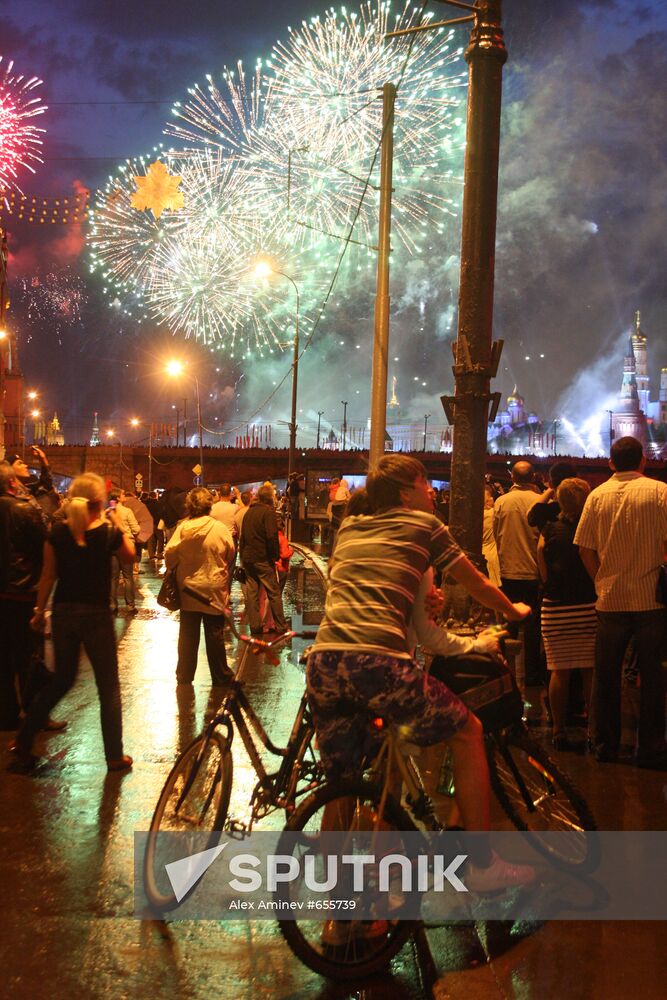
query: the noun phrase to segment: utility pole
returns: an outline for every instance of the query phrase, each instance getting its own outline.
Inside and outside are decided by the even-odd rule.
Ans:
[[[443,407],[453,430],[450,530],[465,552],[477,563],[481,563],[485,465],[487,450],[487,423],[495,417],[500,394],[490,394],[490,381],[496,374],[503,342],[492,343],[493,304],[502,73],[507,56],[501,24],[501,0],[479,0],[474,8],[474,25],[465,55],[469,70],[468,100],[462,222],[461,263],[457,339],[455,347],[455,396],[442,398]]]
[[[321,421],[321,417],[325,411],[318,411],[317,437],[316,445],[316,449],[319,450],[320,446]]]
[[[393,83],[385,83],[383,87],[383,126],[381,150],[381,164],[378,256],[374,327],[374,337],[370,411],[371,419],[369,461],[371,467],[383,456],[385,447],[386,421],[390,298],[389,289],[392,184],[393,164],[393,137],[396,88]]]
[[[342,440],[342,446],[341,450],[345,450],[346,446],[347,428],[347,422],[346,415],[347,411],[348,401],[341,401],[343,408]]]

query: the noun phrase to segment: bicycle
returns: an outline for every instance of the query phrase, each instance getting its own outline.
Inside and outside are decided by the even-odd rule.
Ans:
[[[256,821],[278,810],[285,810],[288,815],[294,810],[297,798],[312,790],[321,781],[321,771],[312,746],[314,728],[304,692],[296,714],[287,745],[283,749],[274,745],[252,707],[242,685],[249,654],[260,654],[275,661],[274,654],[293,638],[313,639],[317,632],[305,631],[286,631],[271,642],[239,633],[229,615],[228,624],[245,649],[220,709],[203,732],[179,756],[166,780],[153,813],[145,848],[143,874],[146,897],[154,909],[168,913],[188,897],[177,898],[165,874],[164,859],[157,857],[158,833],[163,832],[210,833],[207,845],[211,847],[223,830],[242,837],[250,833]],[[240,737],[257,777],[250,799],[250,814],[247,822],[228,817],[233,781],[232,745],[235,733]],[[259,744],[282,761],[275,772],[268,772],[261,758]]]
[[[278,844],[278,854],[298,849],[300,869],[307,853],[317,853],[323,830],[353,835],[392,830],[400,853],[400,834],[446,829],[438,818],[415,763],[393,727],[388,728],[374,761],[355,779],[322,783],[287,820],[285,835],[300,834],[295,848],[290,835]],[[597,842],[584,834],[597,828],[584,798],[541,747],[534,742],[520,719],[509,726],[486,732],[485,743],[493,790],[512,823],[528,835],[533,846],[559,866],[582,872],[589,870],[597,863]],[[281,932],[294,954],[314,971],[333,979],[361,978],[383,970],[410,937],[420,930],[420,921],[313,921],[304,909],[305,917],[279,921]],[[571,835],[555,843],[555,838],[540,838],[545,830],[566,832]],[[285,899],[299,887],[283,886],[279,895]],[[369,719],[369,724],[384,729],[383,719]],[[408,857],[414,856],[414,843],[403,848]],[[391,792],[394,786],[403,789],[399,798]]]

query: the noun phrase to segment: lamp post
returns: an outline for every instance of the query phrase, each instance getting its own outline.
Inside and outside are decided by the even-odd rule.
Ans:
[[[6,361],[5,356],[5,349],[7,342],[8,336],[4,327],[0,326],[0,452],[4,457],[5,449],[5,426],[6,422],[4,414],[5,374]],[[1,272],[0,278],[3,297],[4,295],[4,272]],[[3,305],[0,311],[0,323],[2,320],[2,316],[4,312],[4,297],[3,298]]]
[[[348,401],[343,401],[342,399],[341,403],[343,406],[343,414],[342,435],[343,441],[341,450],[345,450],[346,446],[347,426],[347,420],[346,415],[347,411]]]
[[[268,261],[260,260],[255,267],[255,276],[267,278],[272,273],[282,276],[290,282],[294,289],[296,297],[295,333],[293,341],[292,384],[291,408],[289,429],[290,433],[288,459],[288,483],[294,470],[296,451],[298,375],[299,349],[299,325],[300,299],[298,286],[292,277],[286,273],[272,266]]]
[[[19,397],[18,430],[21,454],[25,461],[26,437],[26,415],[24,412],[24,395],[22,393]],[[35,390],[31,390],[26,393],[25,398],[34,405],[38,398],[38,392]]]
[[[144,424],[134,417],[130,422],[133,427],[142,427],[149,430],[148,468],[148,492],[152,492],[152,452],[153,424]]]
[[[424,424],[423,447],[423,451],[426,452],[427,436],[427,427],[428,421],[431,415],[432,414],[425,414],[424,417]]]
[[[316,449],[319,450],[320,446],[321,421],[321,417],[325,411],[318,411],[317,439],[316,444]]]
[[[185,376],[190,378],[195,385],[199,447],[199,464],[201,471],[199,475],[201,480],[202,485],[205,485],[205,478],[203,452],[203,431],[199,383],[197,375],[189,375],[185,370],[184,364],[178,360],[170,360],[166,366],[166,373],[171,377],[176,377]],[[184,412],[184,443],[187,443],[185,435],[187,399],[183,398]]]
[[[119,446],[119,488],[123,490],[123,470],[124,466],[123,461],[123,446],[120,437],[118,437],[113,429],[106,430],[106,436],[111,444],[115,438],[118,442]]]

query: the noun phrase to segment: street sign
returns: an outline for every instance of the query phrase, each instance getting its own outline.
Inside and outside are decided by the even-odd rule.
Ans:
[[[196,464],[192,469],[192,471],[196,477],[197,477],[201,476],[202,470],[202,468],[200,464]]]
[[[197,475],[196,474],[193,478],[193,484],[196,486],[200,486],[202,481],[201,476]]]

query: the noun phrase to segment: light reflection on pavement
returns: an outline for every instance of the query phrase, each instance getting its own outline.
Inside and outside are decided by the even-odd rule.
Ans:
[[[134,997],[249,1000],[261,997],[326,1000],[354,997],[416,1000],[424,996],[412,945],[406,946],[386,976],[350,988],[327,983],[296,961],[272,922],[141,922],[132,918],[133,832],[147,828],[158,793],[177,754],[199,733],[215,709],[202,639],[194,688],[177,691],[175,681],[177,618],[157,606],[155,599],[160,581],[145,564],[140,578],[141,610],[136,618],[117,618],[126,750],[136,759],[132,773],[124,777],[106,774],[99,725],[99,706],[90,667],[84,663],[77,684],[53,715],[70,720],[65,733],[41,736],[40,751],[46,757],[33,778],[5,774],[7,734],[3,734],[0,792],[0,875],[6,911],[0,943],[1,995],[17,1000],[78,1000]],[[665,969],[664,929],[658,925],[559,923],[545,926],[462,925],[430,930],[431,947],[442,975],[439,996],[455,1000],[487,998],[621,1000],[664,996]],[[665,829],[665,775],[621,766],[601,768],[588,759],[568,754],[562,758],[591,802],[601,828]],[[256,659],[246,677],[250,700],[275,743],[286,742],[303,688],[303,672],[296,662],[304,641],[283,651],[278,667]],[[298,626],[309,627],[322,603],[316,576],[295,565],[286,589],[286,609]],[[240,740],[235,740],[233,816],[243,818],[256,779]],[[229,642],[229,664],[236,660],[235,643]],[[237,583],[233,595],[238,619],[240,596]],[[266,822],[282,825],[280,815]]]

